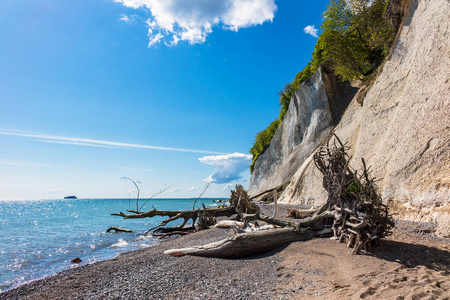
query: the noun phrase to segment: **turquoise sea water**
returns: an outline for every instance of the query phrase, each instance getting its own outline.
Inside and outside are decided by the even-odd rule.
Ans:
[[[75,200],[46,200],[0,201],[0,291],[10,289],[26,282],[44,277],[75,266],[69,261],[76,257],[80,257],[83,261],[80,265],[92,263],[101,260],[112,258],[121,252],[133,250],[154,245],[158,240],[153,237],[144,235],[145,231],[159,224],[166,217],[122,220],[124,219],[110,214],[135,208],[135,200],[123,199],[77,199]],[[177,210],[192,209],[194,199],[152,199],[142,210],[151,210],[153,205],[156,209],[169,210]],[[132,229],[134,233],[105,233],[110,226]],[[197,207],[203,203],[207,206],[215,206],[211,199],[202,199],[197,202]],[[140,205],[146,201],[140,200]],[[178,225],[174,222],[169,224]]]

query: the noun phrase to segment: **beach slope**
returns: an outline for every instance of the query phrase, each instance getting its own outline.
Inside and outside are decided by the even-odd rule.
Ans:
[[[212,229],[177,238],[170,239],[155,246],[123,254],[113,259],[65,271],[54,276],[23,285],[15,289],[0,294],[0,299],[216,299],[409,299],[450,299],[450,244],[448,240],[440,239],[433,234],[434,225],[429,223],[398,222],[394,234],[372,253],[352,256],[346,246],[328,238],[319,238],[304,242],[296,242],[265,255],[243,259],[222,259],[184,256],[177,258],[162,254],[164,250],[202,244],[219,240],[233,234],[229,229]]]

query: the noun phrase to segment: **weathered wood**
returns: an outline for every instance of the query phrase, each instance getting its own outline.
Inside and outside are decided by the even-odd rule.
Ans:
[[[222,220],[213,226],[211,227],[216,228],[233,228],[237,227],[243,229],[246,227],[245,223],[240,221],[230,220]]]
[[[291,217],[295,219],[302,219],[307,217],[311,217],[312,215],[318,211],[318,209],[301,210],[292,208],[290,209],[288,209],[288,217]]]
[[[216,216],[225,216],[229,217],[236,214],[235,208],[231,206],[226,208],[202,209],[182,211],[175,211],[159,210],[155,209],[145,212],[134,214],[126,214],[122,212],[118,213],[114,213],[110,215],[124,217],[122,218],[126,219],[149,218],[157,216],[167,216],[171,218],[178,216],[178,218],[186,218],[188,219],[197,218],[199,212],[203,213],[206,212],[212,214]]]
[[[278,197],[277,192],[275,189],[273,193],[274,195],[274,211],[273,218],[277,218],[278,216]]]
[[[241,214],[241,219],[247,221],[253,221],[258,220],[263,221],[270,224],[282,227],[294,227],[294,224],[290,222],[278,219],[272,218],[258,212],[259,213],[251,214]]]
[[[238,213],[242,213],[251,214],[256,213],[260,211],[260,208],[254,203],[250,201],[248,194],[245,190],[242,185],[236,185],[235,190],[231,190],[231,196],[229,200],[230,204],[230,206],[235,207],[236,212]]]
[[[181,256],[188,255],[209,257],[230,258],[237,258],[264,253],[272,250],[294,241],[307,240],[313,238],[314,234],[312,230],[304,229],[300,231],[296,230],[293,228],[281,228],[279,229],[274,229],[254,231],[254,232],[235,235],[227,239],[217,242],[201,246],[190,247],[188,248],[167,250],[163,253],[173,256]]]
[[[229,217],[237,213],[236,212],[235,208],[231,206],[223,208],[215,208],[209,209],[205,207],[203,209],[199,209],[183,211],[174,211],[160,210],[154,209],[146,212],[132,211],[130,209],[131,214],[126,214],[122,212],[118,213],[113,213],[112,216],[119,216],[125,219],[130,219],[151,218],[157,216],[164,216],[169,217],[168,219],[163,221],[158,225],[154,227],[146,232],[156,231],[163,232],[168,232],[180,230],[184,227],[189,220],[192,220],[192,228],[194,228],[196,220],[199,218],[202,220],[202,224],[209,226],[207,223],[211,218],[223,216]],[[183,223],[179,226],[171,228],[162,228],[170,222],[177,220],[178,219],[183,219]]]
[[[390,234],[390,230],[394,225],[386,205],[384,205],[375,185],[376,180],[370,176],[370,168],[368,168],[364,159],[361,159],[363,168],[361,174],[354,170],[349,166],[350,158],[346,152],[347,148],[336,135],[334,144],[330,146],[330,142],[320,148],[314,155],[314,161],[318,169],[323,175],[323,187],[328,191],[328,198],[327,202],[318,212],[334,210],[336,212],[333,227],[335,237],[341,242],[347,239],[347,246],[355,245],[352,253],[357,254],[363,249],[369,250],[372,244],[378,243],[378,240]],[[357,236],[355,242],[353,243],[354,236]]]
[[[327,235],[333,232],[332,228],[326,228],[321,230],[315,231],[314,232],[314,236],[319,237],[317,236]]]
[[[109,228],[105,231],[109,233],[110,232],[113,230],[117,233],[118,232],[132,233],[133,231],[129,229],[120,228],[118,227],[113,226]]]

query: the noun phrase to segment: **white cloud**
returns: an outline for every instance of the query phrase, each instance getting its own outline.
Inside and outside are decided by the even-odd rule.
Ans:
[[[21,132],[14,130],[0,129],[0,135],[16,136],[29,138],[43,142],[74,145],[80,146],[99,147],[113,148],[128,149],[139,149],[162,150],[167,151],[190,152],[196,153],[217,154],[221,154],[217,152],[199,150],[179,148],[174,148],[155,146],[138,144],[134,144],[118,142],[99,140],[83,138],[56,136],[41,134]]]
[[[170,189],[170,193],[177,193],[183,190],[180,188],[175,188],[171,190]]]
[[[167,45],[176,45],[180,40],[189,42],[191,44],[202,43],[206,40],[207,35],[211,33],[214,26],[221,25],[225,29],[237,31],[241,28],[260,25],[267,21],[272,21],[277,7],[274,0],[115,0],[115,2],[121,3],[125,6],[136,9],[141,8],[148,9],[152,15],[151,19],[147,21],[149,40],[149,47],[157,44],[164,40]]]
[[[120,20],[126,22],[126,23],[130,23],[136,20],[137,16],[138,15],[133,15],[127,16],[129,15],[122,14]]]
[[[316,29],[314,25],[309,25],[307,26],[302,30],[306,33],[314,37],[318,38],[318,29]]]
[[[148,46],[150,47],[159,43],[160,43],[161,39],[164,37],[161,33],[157,33],[157,34],[152,36],[149,32],[149,42]]]
[[[223,191],[228,190],[229,190],[233,189],[234,185],[235,184],[228,183],[230,184],[226,184],[222,190],[225,190]]]
[[[203,180],[207,182],[220,184],[224,183],[228,183],[243,178],[240,174],[247,170],[252,160],[252,156],[241,153],[235,153],[231,154],[210,156],[206,156],[199,158],[200,162],[210,165],[214,166],[215,168],[212,174],[207,178]]]
[[[198,186],[193,186],[186,191],[198,191]]]

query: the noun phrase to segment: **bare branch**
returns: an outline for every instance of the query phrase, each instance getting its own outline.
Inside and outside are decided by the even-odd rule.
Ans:
[[[167,187],[165,184],[165,188],[156,193],[149,198],[138,210],[139,211],[152,199],[158,195],[162,194],[164,192],[174,186],[174,184],[171,185]]]
[[[199,196],[194,202],[193,207],[194,210],[195,208],[196,202],[198,201],[209,187],[210,183],[208,183],[205,187],[201,194]]]
[[[137,210],[139,210],[138,203],[140,195],[140,190],[138,184],[140,184],[140,182],[139,181],[135,181],[132,179],[127,177],[123,177],[120,179],[124,180],[128,180],[132,182],[136,188],[137,192],[136,207]]]

